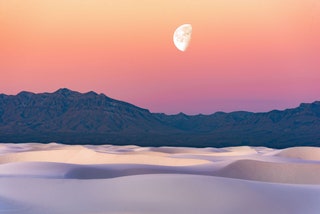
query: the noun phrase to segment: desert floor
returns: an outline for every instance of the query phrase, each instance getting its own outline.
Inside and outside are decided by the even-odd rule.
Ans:
[[[0,144],[0,214],[100,214],[104,213],[111,214],[178,214],[289,214],[320,214],[320,148],[310,147],[297,147],[280,150],[261,147],[196,148],[156,147],[120,146],[105,145],[99,146],[70,146],[53,143],[47,144],[29,143],[25,144]]]

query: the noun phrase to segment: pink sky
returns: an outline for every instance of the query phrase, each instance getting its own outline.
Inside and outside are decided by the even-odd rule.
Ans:
[[[302,102],[311,102],[320,99],[320,2],[316,0],[214,0],[163,0],[159,1],[115,0],[0,0],[0,93],[15,94],[21,91],[44,92],[52,92],[62,87],[82,92],[93,91],[146,108],[153,112],[164,112],[170,114],[181,112],[192,114],[239,110],[258,111],[265,111],[295,107]],[[174,47],[172,36],[175,28],[184,23],[190,23],[193,27],[192,39],[187,52],[180,52]]]

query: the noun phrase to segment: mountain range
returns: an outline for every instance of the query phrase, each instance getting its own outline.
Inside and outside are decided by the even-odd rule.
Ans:
[[[218,112],[208,115],[196,115],[192,116],[181,113],[174,115],[168,115],[161,113],[154,113],[126,102],[115,100],[103,94],[98,94],[94,92],[82,93],[63,88],[51,93],[41,93],[37,94],[23,91],[16,95],[0,94],[0,142],[12,142],[16,143],[29,142],[56,142],[68,144],[103,144],[126,145],[131,144],[143,146],[180,146],[203,147],[219,147],[247,145],[252,146],[263,146],[275,148],[283,148],[295,146],[320,146],[320,100],[312,103],[303,103],[295,108],[283,110],[275,110],[263,113],[256,113],[241,111],[228,113]]]

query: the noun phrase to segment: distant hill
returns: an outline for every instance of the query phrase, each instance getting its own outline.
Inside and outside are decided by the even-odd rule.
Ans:
[[[183,114],[171,115],[151,113],[147,110],[128,103],[112,99],[104,95],[93,92],[81,93],[64,88],[52,93],[44,93],[36,94],[29,92],[22,92],[16,95],[10,95],[0,94],[0,142],[56,142],[68,144],[112,144],[123,145],[132,144],[144,146],[171,146],[218,147],[248,145],[253,146],[264,146],[276,148],[282,148],[294,146],[320,146],[320,102],[318,101],[308,104],[302,103],[299,107],[282,111],[275,110],[264,113],[254,113],[241,111],[229,113],[218,112],[210,115],[201,115],[191,116]]]

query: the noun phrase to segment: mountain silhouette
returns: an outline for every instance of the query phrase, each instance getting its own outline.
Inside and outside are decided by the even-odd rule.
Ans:
[[[13,142],[17,143],[28,142],[56,142],[68,144],[109,144],[124,145],[133,144],[143,146],[170,146],[215,147],[238,146],[244,145],[253,146],[265,146],[275,148],[282,148],[296,146],[320,146],[320,102],[318,101],[309,104],[304,103],[296,108],[288,109],[282,111],[276,110],[263,113],[255,113],[242,111],[227,113],[219,112],[209,115],[198,115],[192,116],[184,114],[169,115],[158,113],[154,113],[126,102],[120,101],[110,98],[103,94],[98,94],[94,92],[81,93],[64,88],[52,93],[41,93],[37,94],[23,91],[16,95],[10,95],[0,94],[0,142]]]

